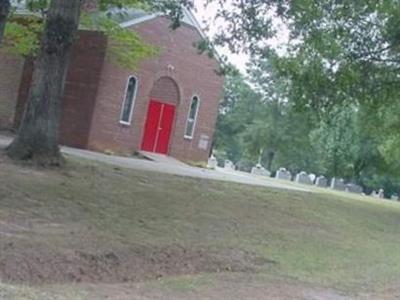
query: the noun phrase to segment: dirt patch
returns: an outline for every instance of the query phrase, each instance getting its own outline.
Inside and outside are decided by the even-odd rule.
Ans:
[[[380,294],[377,296],[360,297],[356,295],[349,295],[341,291],[333,289],[310,285],[296,281],[285,279],[262,278],[244,273],[224,273],[210,276],[181,276],[154,281],[137,283],[105,284],[77,284],[71,285],[66,289],[60,291],[60,287],[57,285],[46,290],[46,295],[50,295],[48,299],[78,299],[68,295],[68,290],[80,291],[83,299],[90,300],[110,299],[117,300],[194,300],[213,299],[218,300],[225,299],[256,300],[356,300],[379,299],[399,299],[392,296],[384,297]],[[62,298],[58,298],[57,295],[62,295]],[[42,297],[37,299],[44,300]]]
[[[75,250],[60,252],[55,249],[29,246],[21,247],[13,242],[9,242],[0,246],[0,279],[5,282],[32,284],[51,283],[85,282],[90,283],[112,283],[131,282],[161,278],[165,276],[202,273],[235,272],[253,272],[260,266],[270,262],[246,252],[239,251],[213,252],[206,249],[192,249],[179,246],[171,246],[162,248],[138,247],[128,250],[97,251],[93,252]]]

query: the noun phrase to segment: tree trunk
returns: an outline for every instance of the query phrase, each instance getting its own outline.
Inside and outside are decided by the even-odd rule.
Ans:
[[[268,151],[267,160],[267,170],[271,171],[272,165],[275,155],[275,151],[271,150]]]
[[[354,172],[353,176],[357,184],[361,183],[361,174],[364,169],[366,166],[365,162],[363,160],[359,159],[355,161],[354,166]]]
[[[71,49],[76,37],[80,16],[80,11],[82,0],[52,0],[49,8],[44,31],[41,43],[41,50],[35,63],[31,88],[27,105],[17,136],[7,150],[8,155],[13,159],[18,160],[32,160],[33,162],[43,166],[56,165],[60,165],[63,161],[58,144],[58,135],[61,112],[64,87]]]
[[[10,13],[10,6],[11,8],[10,1],[8,0],[0,0],[0,47],[2,44],[4,33],[5,27],[9,13]]]

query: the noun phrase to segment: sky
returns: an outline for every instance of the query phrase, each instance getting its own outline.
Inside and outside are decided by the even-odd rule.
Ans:
[[[194,0],[195,9],[194,13],[201,25],[207,24],[210,30],[206,31],[207,36],[212,37],[216,33],[217,33],[220,27],[224,27],[224,23],[222,20],[216,21],[214,20],[217,8],[217,4],[215,3],[209,4],[206,9],[204,6],[206,0]],[[249,59],[247,55],[243,53],[241,54],[235,54],[231,53],[228,49],[219,47],[217,50],[220,53],[227,56],[230,62],[240,69],[240,71],[245,72],[245,66]]]
[[[206,9],[204,6],[207,0],[194,0],[195,9],[194,13],[198,20],[200,24],[207,24],[210,30],[205,32],[210,38],[221,28],[225,26],[222,20],[215,21],[215,16],[217,8],[217,4],[215,3],[209,4]],[[244,53],[236,54],[231,53],[227,48],[222,48],[217,48],[218,53],[222,54],[227,56],[230,62],[236,66],[242,73],[245,73],[246,68],[246,64],[250,58]],[[277,37],[269,41],[270,45],[277,49],[281,47],[284,44],[288,42],[289,38],[289,31],[279,20],[275,20],[275,25],[278,32]],[[280,52],[284,53],[284,50],[278,50],[278,54]],[[229,7],[229,0],[227,0],[227,7]]]

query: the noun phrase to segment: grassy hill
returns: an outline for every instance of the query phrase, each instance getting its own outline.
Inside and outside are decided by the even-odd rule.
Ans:
[[[395,299],[400,293],[400,207],[395,203],[337,193],[323,192],[305,193],[180,177],[147,172],[139,172],[70,158],[66,169],[46,171],[11,164],[6,158],[0,158],[0,299],[354,299]]]

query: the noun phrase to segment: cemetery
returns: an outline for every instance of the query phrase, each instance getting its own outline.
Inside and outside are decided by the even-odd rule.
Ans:
[[[357,184],[351,182],[347,182],[343,179],[334,177],[330,180],[323,175],[318,176],[314,174],[302,171],[293,176],[292,173],[282,166],[276,171],[275,175],[264,167],[259,162],[253,167],[251,169],[250,174],[267,178],[282,180],[308,186],[314,186],[320,188],[329,188],[333,190],[356,194],[366,196],[363,187]],[[225,159],[223,167],[225,170],[233,172],[241,172],[243,171],[238,171],[235,165],[232,161],[226,160]],[[385,194],[382,188],[377,191],[373,191],[369,194],[372,198],[385,199]],[[218,168],[217,160],[213,154],[208,161],[208,168],[214,170]],[[398,194],[392,194],[386,199],[394,201],[400,201]]]
[[[296,175],[295,182],[297,183],[311,185],[313,184],[313,182],[309,176],[306,172],[303,171]]]
[[[271,172],[270,172],[264,168],[261,164],[257,164],[256,166],[252,168],[251,173],[251,174],[256,175],[269,177],[271,176]]]
[[[316,183],[314,184],[318,187],[326,188],[328,186],[328,182],[327,178],[326,178],[323,176],[318,176],[316,179]]]
[[[292,177],[292,173],[283,167],[280,168],[276,171],[275,176],[271,177],[273,173],[268,170],[259,163],[252,167],[250,173],[251,175],[260,176],[268,178],[273,178],[281,180],[290,181],[297,184],[313,186],[321,188],[329,188],[333,190],[362,195],[366,195],[364,193],[363,187],[357,184],[350,182],[346,183],[344,179],[334,177],[330,180],[323,175],[318,176],[314,174],[302,171]],[[234,163],[229,160],[225,160],[223,167],[226,170],[234,172],[241,172],[243,171],[238,171]],[[207,167],[214,170],[218,168],[218,162],[214,155],[210,156]],[[380,189],[377,192],[373,190],[370,196],[381,199],[385,198],[384,189]],[[390,196],[390,200],[399,201],[399,197],[396,193]]]
[[[289,171],[284,168],[280,168],[276,173],[275,178],[278,179],[282,180],[286,180],[290,181],[292,179],[292,175]]]

